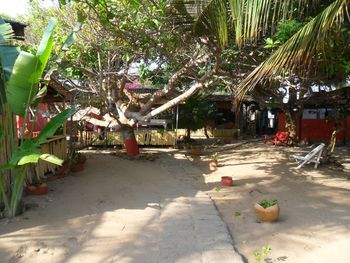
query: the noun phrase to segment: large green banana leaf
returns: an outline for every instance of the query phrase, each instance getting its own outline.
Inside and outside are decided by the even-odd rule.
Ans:
[[[6,102],[5,87],[5,80],[8,80],[10,77],[14,63],[19,53],[18,48],[8,45],[8,41],[11,40],[14,34],[12,28],[10,24],[6,23],[0,18],[0,68],[3,73],[0,77],[0,106]],[[0,115],[1,113],[2,107],[0,107]]]
[[[38,84],[43,73],[50,55],[52,48],[52,35],[54,27],[56,24],[56,19],[51,19],[44,33],[36,55],[21,51],[16,60],[12,70],[12,73],[9,80],[6,84],[6,95],[8,103],[12,111],[16,114],[23,117],[27,108],[38,91]]]
[[[42,154],[40,151],[40,145],[46,142],[48,138],[53,136],[56,131],[68,118],[74,114],[74,111],[70,109],[66,109],[59,114],[53,118],[49,122],[40,133],[38,137],[30,139],[26,139],[22,145],[20,149],[16,150],[13,154],[10,161],[2,168],[9,169],[13,168],[19,165],[24,165],[30,163],[37,163],[39,159],[40,159],[56,164],[61,165],[63,161],[55,156],[47,154]]]

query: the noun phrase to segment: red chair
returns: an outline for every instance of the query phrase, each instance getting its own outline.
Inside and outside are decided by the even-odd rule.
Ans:
[[[281,145],[288,146],[290,143],[290,139],[289,132],[286,132],[278,131],[275,135],[271,137],[267,135],[264,135],[264,142],[265,144],[269,142],[270,142],[274,145]]]

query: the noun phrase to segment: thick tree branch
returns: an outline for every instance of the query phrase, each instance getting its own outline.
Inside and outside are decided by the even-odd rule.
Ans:
[[[159,90],[155,92],[146,104],[141,108],[140,113],[142,115],[146,114],[151,108],[154,104],[155,103],[175,89],[176,85],[176,83],[183,75],[189,71],[196,65],[200,63],[207,58],[200,56],[193,59],[192,59],[183,67],[174,74],[172,76],[169,80],[168,82],[162,90]]]

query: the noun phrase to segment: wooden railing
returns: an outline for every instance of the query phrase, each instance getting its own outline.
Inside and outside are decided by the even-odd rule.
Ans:
[[[41,152],[44,153],[48,153],[56,156],[64,160],[68,159],[67,158],[67,143],[66,136],[64,135],[58,135],[60,136],[55,136],[50,139],[45,143],[41,145]],[[28,171],[27,178],[30,183],[33,178],[44,178],[46,173],[50,172],[54,173],[58,166],[54,164],[42,160],[38,160],[40,161],[35,165],[32,171]],[[35,174],[33,174],[33,170],[35,171]]]
[[[175,145],[176,141],[176,136],[179,138],[186,135],[186,129],[179,129],[176,134],[176,131],[154,130],[143,130],[135,131],[135,136],[137,141],[139,145],[170,146]],[[123,141],[120,132],[106,132],[106,136],[101,140],[100,140],[97,132],[85,131],[77,139],[80,145],[119,145],[123,144]],[[239,129],[219,129],[217,130],[208,130],[207,132],[210,138],[224,138],[231,137],[231,138],[239,136]],[[203,129],[191,133],[191,138],[205,138],[205,134]]]

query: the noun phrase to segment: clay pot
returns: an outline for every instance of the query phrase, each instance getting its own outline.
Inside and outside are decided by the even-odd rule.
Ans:
[[[48,193],[48,185],[45,183],[43,183],[37,186],[32,185],[28,185],[25,189],[26,193],[34,195],[44,195]]]
[[[69,166],[68,162],[64,162],[61,167],[58,168],[56,175],[59,179],[60,178],[67,176],[69,172]]]
[[[258,221],[265,222],[273,222],[277,220],[279,216],[280,210],[280,208],[278,204],[276,204],[272,206],[267,208],[263,208],[260,204],[256,203],[254,207],[256,216]]]
[[[223,141],[225,144],[230,144],[232,142],[232,138],[230,137],[225,137],[224,136]]]
[[[79,172],[83,170],[84,170],[84,164],[82,163],[74,163],[76,164],[72,164],[70,167],[70,171],[76,173],[74,172]]]
[[[190,148],[190,144],[188,143],[184,143],[183,146],[184,151],[185,150],[189,150]]]
[[[87,159],[88,158],[84,155],[79,155],[77,162],[80,163],[85,163]]]
[[[210,170],[216,170],[218,165],[218,161],[216,160],[212,160],[209,162],[209,166]]]
[[[231,186],[233,185],[233,181],[232,177],[228,176],[222,176],[221,179],[221,184],[225,186]]]

